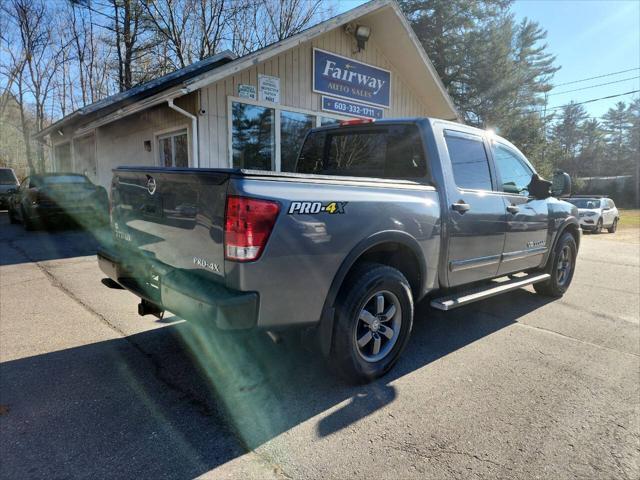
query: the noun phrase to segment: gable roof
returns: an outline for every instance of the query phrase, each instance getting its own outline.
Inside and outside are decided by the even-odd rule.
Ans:
[[[370,26],[378,46],[403,75],[405,81],[430,110],[430,116],[449,120],[462,121],[453,103],[426,53],[395,0],[372,0],[355,8],[313,26],[297,34],[241,57],[237,58],[228,50],[154,80],[145,83],[85,107],[61,119],[34,136],[41,138],[73,121],[84,125],[97,119],[99,113],[99,125],[108,123],[122,116],[121,111],[129,114],[166,101],[168,89],[174,97],[187,94],[277,55],[332,30],[357,20]],[[136,107],[136,102],[142,102]]]

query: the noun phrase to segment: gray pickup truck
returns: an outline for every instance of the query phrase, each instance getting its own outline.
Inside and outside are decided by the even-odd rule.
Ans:
[[[263,329],[273,333],[291,327],[315,328],[322,352],[341,374],[353,381],[367,381],[384,374],[394,365],[411,335],[415,303],[427,297],[435,309],[447,310],[531,284],[539,294],[561,296],[571,284],[581,235],[576,207],[556,197],[570,194],[570,178],[559,171],[552,183],[540,179],[527,159],[510,142],[482,130],[437,119],[420,118],[362,122],[351,122],[310,130],[301,149],[294,173],[231,169],[183,169],[140,167],[116,168],[111,186],[113,246],[98,251],[99,264],[112,286],[121,286],[140,296],[139,313],[161,316],[166,309],[188,320],[207,322],[217,329]]]

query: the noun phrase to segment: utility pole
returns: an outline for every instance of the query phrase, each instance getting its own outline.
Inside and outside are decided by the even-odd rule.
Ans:
[[[544,165],[545,159],[545,155],[547,144],[547,119],[546,115],[548,100],[548,92],[545,92],[544,102],[543,117],[543,137],[542,160],[542,165]]]

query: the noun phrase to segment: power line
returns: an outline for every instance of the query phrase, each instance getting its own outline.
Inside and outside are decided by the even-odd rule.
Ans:
[[[619,74],[633,71],[640,70],[640,67],[633,68],[621,71],[613,72],[597,76],[582,79],[563,83],[555,85],[553,88],[558,88],[556,87],[579,83],[590,80],[602,78]]]
[[[602,100],[614,98],[618,97],[632,94],[640,92],[640,89],[635,90],[619,94],[612,95],[589,100],[581,102],[567,104],[559,106],[546,108],[549,110],[554,110],[566,107],[570,105],[580,105],[584,104],[591,103]]]
[[[631,77],[614,81],[598,84],[584,87],[561,92],[551,93],[547,96],[557,95],[575,92],[602,86],[609,85],[640,78],[640,76],[634,76],[636,77]]]
[[[520,113],[525,115],[535,113],[545,113],[550,110],[555,110],[559,109],[564,108],[570,105],[579,105],[596,102],[597,101],[614,98],[618,97],[632,94],[640,92],[640,89],[635,90],[619,94],[611,95],[603,97],[588,100],[581,102],[576,102],[558,106],[541,109],[527,111]]]

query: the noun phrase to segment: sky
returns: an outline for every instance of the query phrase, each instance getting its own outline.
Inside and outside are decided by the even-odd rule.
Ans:
[[[517,0],[511,9],[518,21],[526,17],[539,23],[548,33],[547,40],[549,52],[556,55],[556,64],[562,67],[555,75],[552,83],[557,86],[550,92],[549,107],[564,105],[570,101],[581,102],[640,89],[640,4],[640,0]],[[583,104],[590,116],[599,118],[618,101],[628,101],[638,97],[639,93]],[[336,0],[337,14],[366,2],[360,0]],[[625,70],[632,70],[626,72],[568,85],[561,84]],[[618,82],[593,88],[584,88],[610,82]],[[575,92],[562,93],[576,89],[583,89]]]

